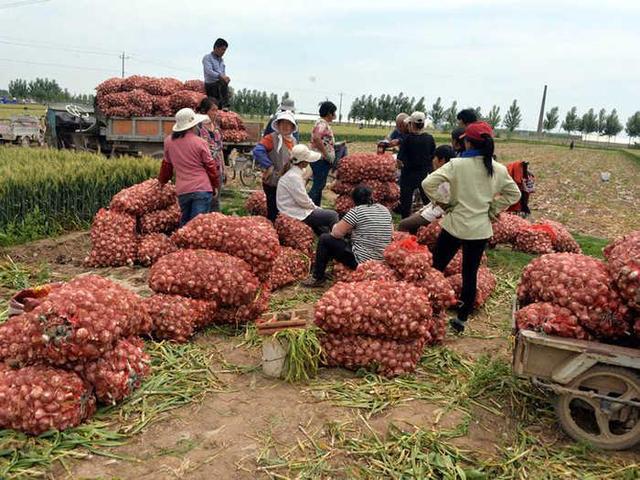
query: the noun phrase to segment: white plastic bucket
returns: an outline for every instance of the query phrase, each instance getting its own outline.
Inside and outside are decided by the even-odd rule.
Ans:
[[[276,339],[274,336],[268,336],[263,339],[262,348],[262,365],[263,373],[267,376],[275,378],[280,378],[283,370],[288,347],[287,342]]]

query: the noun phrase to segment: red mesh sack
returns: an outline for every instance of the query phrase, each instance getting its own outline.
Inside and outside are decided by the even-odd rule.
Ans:
[[[341,159],[337,172],[337,178],[343,181],[353,183],[358,183],[365,180],[395,181],[396,175],[396,161],[391,154],[380,155],[373,153],[354,153]]]
[[[431,267],[422,278],[411,281],[412,284],[422,289],[427,293],[435,314],[447,309],[456,303],[456,294],[447,278],[441,272]]]
[[[384,251],[384,257],[386,261],[396,272],[401,279],[408,280],[417,280],[426,276],[432,267],[432,255],[428,248],[417,243],[415,236],[411,236],[396,242],[392,242]]]
[[[128,92],[137,89],[144,89],[148,82],[152,78],[147,76],[134,75],[123,79],[122,84],[122,91]]]
[[[605,248],[608,262],[608,270],[623,300],[630,307],[640,311],[640,236],[629,236],[627,239],[617,244],[612,249]]]
[[[171,233],[177,229],[179,225],[181,217],[181,211],[179,205],[176,203],[164,209],[158,210],[145,214],[140,217],[140,229],[142,234],[157,233]]]
[[[487,267],[480,267],[477,276],[477,291],[474,304],[474,308],[478,308],[483,305],[496,287],[496,279],[492,272]],[[456,298],[459,299],[462,288],[462,274],[457,274],[447,277],[447,279],[454,290],[456,295]]]
[[[95,413],[95,398],[83,381],[76,373],[41,365],[28,366],[14,371],[0,364],[0,425],[5,428],[10,428],[31,435],[39,435],[50,430],[62,431],[78,425]]]
[[[553,239],[553,247],[556,252],[578,253],[582,253],[582,250],[580,246],[563,224],[548,219],[544,219],[537,223],[544,225],[548,225],[555,231],[555,239]]]
[[[131,215],[101,208],[96,214],[91,227],[90,236],[92,248],[89,254],[85,259],[85,264],[91,267],[101,267],[133,265],[137,256],[136,218]]]
[[[175,204],[177,200],[174,184],[168,183],[161,186],[157,179],[150,179],[143,182],[124,189],[114,195],[110,203],[110,209],[116,211],[133,215],[141,215],[158,210],[165,209]]]
[[[358,186],[358,183],[352,183],[346,182],[339,180],[337,180],[330,185],[330,190],[339,195],[346,195],[350,196],[354,188]]]
[[[335,282],[351,282],[355,269],[351,269],[345,265],[339,262],[335,261],[332,268],[332,275]]]
[[[319,338],[326,357],[327,364],[331,366],[342,367],[353,370],[364,368],[371,369],[384,376],[390,377],[413,372],[421,357],[427,338],[423,337],[407,340],[398,340],[356,335],[348,335],[340,333],[326,333]]]
[[[236,112],[230,111],[219,111],[218,116],[222,130],[245,130],[244,124],[240,116]]]
[[[349,281],[358,282],[369,280],[382,280],[393,281],[398,280],[395,271],[383,262],[375,260],[368,260],[358,265],[355,271],[352,271]]]
[[[198,105],[206,95],[201,93],[188,90],[182,90],[174,93],[169,96],[169,103],[173,111],[176,112],[183,108],[190,108],[194,110],[197,109]]]
[[[493,235],[489,240],[489,245],[493,247],[499,244],[514,244],[518,231],[529,226],[530,222],[523,218],[513,214],[505,213],[501,213],[492,223]]]
[[[150,357],[144,350],[144,345],[141,339],[137,337],[119,340],[113,349],[97,360],[78,366],[75,370],[85,381],[93,387],[97,400],[105,404],[115,404],[123,400],[140,387],[142,380],[150,373]]]
[[[515,315],[516,325],[518,329],[524,329],[538,331],[543,331],[548,334],[564,337],[589,340],[590,336],[579,324],[577,318],[571,311],[566,308],[558,306],[548,302],[540,302],[528,305],[517,311]]]
[[[183,89],[183,85],[181,81],[173,78],[147,78],[142,88],[151,95],[157,96],[166,97],[178,91]]]
[[[40,323],[37,318],[27,314],[12,317],[0,325],[0,361],[13,368],[16,368],[40,362],[43,357],[44,341],[42,337],[42,329]]]
[[[150,266],[163,256],[178,250],[176,246],[169,237],[161,233],[154,233],[141,236],[139,240],[137,254],[138,264],[145,266]]]
[[[263,284],[255,297],[250,303],[236,307],[228,307],[219,309],[213,318],[213,323],[219,324],[244,325],[257,320],[262,314],[268,310],[271,293],[271,286],[268,284]]]
[[[97,96],[102,96],[102,95],[114,93],[122,91],[122,87],[123,79],[118,77],[114,77],[101,82],[96,88]]]
[[[235,129],[227,130],[222,130],[222,134],[223,142],[234,143],[241,143],[247,141],[249,138],[248,132],[245,130]]]
[[[407,238],[412,235],[408,232],[400,231],[394,231],[392,235],[392,242],[395,242]]]
[[[154,104],[153,101],[153,97],[145,91],[141,89],[136,89],[127,93],[128,99],[128,107],[131,116],[141,117],[148,116],[152,114]]]
[[[269,284],[272,290],[276,290],[292,283],[306,278],[309,272],[311,261],[310,257],[304,253],[291,247],[282,247],[279,254],[274,263],[269,278]]]
[[[438,236],[439,236],[442,229],[439,219],[427,225],[419,228],[417,232],[416,236],[418,243],[425,245],[432,251],[434,250]]]
[[[623,243],[630,241],[634,241],[640,239],[640,230],[636,230],[638,231],[633,231],[626,235],[615,240],[606,246],[603,250],[604,257],[609,260],[610,255],[614,248]]]
[[[350,195],[341,195],[336,198],[335,203],[335,211],[341,216],[345,215],[348,211],[355,207],[355,204],[353,200]]]
[[[173,116],[173,110],[171,106],[169,97],[161,96],[152,96],[153,108],[152,112],[154,116],[166,117]]]
[[[151,289],[157,293],[175,294],[195,298],[215,301],[218,305],[229,306],[237,306],[248,303],[255,297],[259,285],[257,279],[251,272],[246,262],[227,254],[208,250],[196,249],[194,250],[180,250],[161,257],[150,269],[148,282]]]
[[[339,283],[330,288],[315,305],[315,324],[326,331],[348,334],[365,335],[398,339],[419,337],[428,337],[432,321],[432,310],[427,293],[422,289],[410,284],[394,281],[365,281],[349,283]]]
[[[430,332],[430,337],[427,341],[426,345],[430,346],[442,344],[447,332],[448,318],[448,314],[446,310],[442,310],[434,315],[433,324],[432,328]]]
[[[550,302],[569,309],[578,319],[580,325],[594,335],[601,338],[616,338],[625,335],[629,327],[630,314],[628,308],[622,304],[616,290],[611,288],[612,280],[604,263],[594,258],[579,254],[563,253],[556,253],[542,256],[533,260],[524,269],[517,290],[518,299],[522,305],[538,302]]]
[[[273,226],[263,217],[234,217],[216,213],[200,214],[172,235],[172,239],[181,248],[209,249],[224,252],[246,261],[252,270],[260,280],[265,280],[268,276],[280,248],[278,236]]]
[[[260,216],[267,217],[267,209],[266,196],[264,192],[260,190],[252,193],[247,199],[244,206],[246,211],[251,215],[256,216]]]
[[[444,271],[444,275],[448,277],[449,276],[462,273],[462,252],[463,251],[459,250],[447,266]],[[480,266],[486,266],[488,262],[488,259],[485,252],[482,254]]]
[[[120,107],[125,109],[125,111],[128,111],[128,107],[129,97],[127,92],[115,92],[113,93],[99,94],[96,100],[98,108],[104,113],[108,114],[109,109]]]
[[[520,229],[516,234],[514,244],[514,249],[522,252],[534,254],[545,254],[554,252],[554,242],[557,237],[554,230],[551,226],[538,224],[534,225],[529,225]]]
[[[200,80],[194,80],[188,80],[184,82],[184,89],[194,91],[202,94],[206,94],[204,81]]]
[[[178,295],[157,294],[145,299],[145,306],[153,322],[152,336],[159,340],[168,340],[180,343],[186,343],[194,333],[196,329],[204,327],[212,323],[217,312],[217,302],[189,298]]]
[[[315,238],[312,228],[307,225],[303,222],[296,219],[280,213],[274,222],[274,226],[278,236],[281,245],[298,249],[310,257],[313,255],[313,249]]]

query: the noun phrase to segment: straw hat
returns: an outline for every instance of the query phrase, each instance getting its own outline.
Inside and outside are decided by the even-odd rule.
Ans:
[[[172,129],[175,132],[181,132],[189,129],[201,123],[210,123],[210,118],[206,115],[196,114],[193,109],[189,108],[183,108],[176,113],[175,118],[175,123]]]

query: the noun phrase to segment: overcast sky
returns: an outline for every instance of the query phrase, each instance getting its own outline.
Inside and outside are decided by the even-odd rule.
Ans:
[[[429,106],[439,95],[447,107],[455,99],[459,106],[481,106],[484,113],[497,103],[504,112],[514,98],[522,106],[523,127],[535,129],[543,84],[549,84],[547,107],[560,106],[561,116],[575,104],[581,115],[587,108],[617,108],[622,122],[640,107],[640,1],[542,0],[533,1],[411,0],[398,1],[355,0],[289,1],[147,0],[0,0],[0,88],[5,88],[12,78],[54,77],[63,86],[76,93],[90,93],[101,80],[120,75],[119,51],[127,51],[126,73],[183,78],[202,78],[201,59],[218,35],[231,43],[224,60],[234,88],[254,88],[280,94],[288,90],[301,111],[316,111],[318,101],[328,98],[338,104],[339,92],[344,92],[343,109],[345,116],[355,95],[403,92],[417,98],[424,95]]]

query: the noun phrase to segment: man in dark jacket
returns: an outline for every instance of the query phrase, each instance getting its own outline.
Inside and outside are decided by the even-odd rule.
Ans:
[[[403,219],[411,215],[414,191],[418,189],[425,206],[430,202],[421,187],[421,182],[432,170],[432,159],[436,148],[433,136],[424,131],[426,117],[424,113],[415,111],[405,121],[408,125],[408,133],[400,145],[398,160],[402,163],[400,182],[400,212]]]

